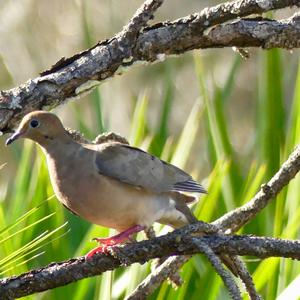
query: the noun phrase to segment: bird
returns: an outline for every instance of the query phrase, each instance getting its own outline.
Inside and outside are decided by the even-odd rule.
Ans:
[[[187,205],[194,201],[200,193],[206,193],[205,189],[183,170],[152,155],[138,148],[113,140],[105,141],[99,144],[88,142],[83,143],[73,138],[64,127],[61,121],[55,114],[44,111],[34,111],[25,115],[14,134],[6,142],[6,146],[19,139],[24,138],[32,140],[40,146],[45,154],[51,183],[57,199],[67,208],[75,214],[91,223],[114,229],[119,233],[113,236],[105,238],[94,238],[100,245],[86,254],[86,258],[92,258],[94,254],[106,252],[109,247],[113,247],[130,240],[131,236],[141,231],[149,228],[156,222],[176,228],[198,221]]]

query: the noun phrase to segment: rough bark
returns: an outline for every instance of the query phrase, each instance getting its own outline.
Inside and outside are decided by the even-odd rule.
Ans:
[[[255,256],[259,258],[276,257],[285,257],[300,260],[300,242],[264,237],[215,234],[198,237],[191,237],[191,232],[196,232],[203,229],[202,223],[191,225],[168,234],[154,239],[126,245],[115,252],[111,255],[107,254],[97,254],[90,261],[83,258],[74,259],[59,263],[54,263],[46,267],[28,272],[21,275],[0,280],[0,291],[1,299],[9,299],[21,297],[71,283],[81,279],[101,274],[106,271],[114,269],[123,265],[127,266],[136,263],[144,263],[151,259],[159,257],[171,256],[175,254],[195,254],[201,252],[196,244],[200,242],[205,244],[217,254],[225,253],[233,255],[250,256]],[[188,242],[192,238],[194,243]]]
[[[296,176],[300,169],[300,145],[298,145],[289,157],[284,163],[279,170],[271,179],[268,183],[262,185],[260,191],[248,202],[244,205],[226,214],[214,222],[212,223],[224,231],[228,229],[231,232],[235,232],[256,216],[272,199],[274,199],[284,186],[288,184],[290,180]]]
[[[300,0],[243,0],[224,3],[210,8],[206,8],[200,12],[184,17],[172,22],[159,23],[145,29],[147,21],[152,18],[155,11],[164,1],[146,1],[122,31],[110,39],[100,42],[93,47],[75,55],[69,58],[63,58],[50,69],[44,72],[38,77],[10,90],[0,92],[0,131],[5,133],[13,130],[24,115],[30,111],[40,109],[49,110],[71,99],[77,98],[88,92],[103,81],[123,72],[131,67],[140,63],[150,63],[163,61],[167,55],[181,54],[193,49],[198,49],[228,47],[261,47],[267,49],[278,47],[288,49],[299,48],[300,38],[300,18],[296,15],[288,20],[278,21],[261,18],[239,19],[243,17],[295,5],[300,6]],[[228,22],[235,19],[239,20]]]

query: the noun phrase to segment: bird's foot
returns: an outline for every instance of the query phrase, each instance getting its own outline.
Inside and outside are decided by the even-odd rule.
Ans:
[[[105,246],[113,246],[122,243],[127,240],[130,239],[131,235],[132,235],[141,231],[145,229],[144,227],[139,225],[136,225],[118,234],[111,237],[105,238],[94,238],[93,240],[98,242],[100,245]]]
[[[108,252],[107,245],[106,247],[104,246],[99,246],[89,251],[85,256],[86,259],[92,258],[95,255],[93,254],[100,253],[106,253]]]
[[[132,235],[141,231],[145,229],[145,226],[136,225],[132,227],[131,227],[124,231],[118,234],[111,237],[105,238],[94,238],[93,240],[97,241],[100,245],[92,250],[85,255],[86,259],[91,258],[94,254],[99,253],[109,253],[109,248],[116,245],[120,244],[129,239],[130,239],[131,235]]]

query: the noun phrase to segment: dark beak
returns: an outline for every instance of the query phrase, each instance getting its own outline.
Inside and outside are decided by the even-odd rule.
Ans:
[[[17,132],[13,134],[10,138],[6,140],[6,144],[7,146],[9,145],[22,136],[24,134],[21,132]]]

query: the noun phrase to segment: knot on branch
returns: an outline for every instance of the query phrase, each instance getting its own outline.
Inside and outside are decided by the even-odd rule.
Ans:
[[[262,190],[264,194],[266,194],[267,197],[273,198],[276,194],[274,190],[273,191],[272,187],[267,183],[261,185],[261,190]]]

